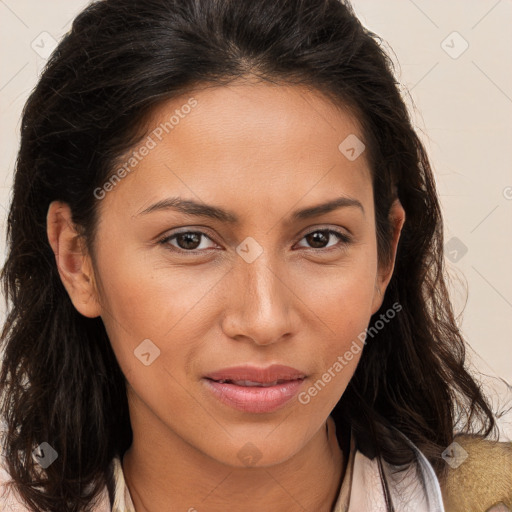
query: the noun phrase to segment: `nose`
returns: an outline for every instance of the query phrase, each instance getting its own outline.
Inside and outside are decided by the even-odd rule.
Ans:
[[[294,305],[297,299],[294,295],[287,277],[280,266],[271,264],[265,253],[251,263],[242,260],[237,262],[236,267],[229,273],[226,310],[222,323],[222,327],[225,334],[234,339],[241,340],[249,340],[258,345],[269,345],[291,337],[297,327],[298,315]]]

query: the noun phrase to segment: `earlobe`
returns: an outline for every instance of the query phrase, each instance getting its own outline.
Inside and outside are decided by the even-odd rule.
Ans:
[[[68,204],[60,201],[53,201],[49,206],[47,217],[47,236],[54,253],[57,267],[61,280],[67,291],[74,306],[82,315],[92,318],[99,316],[101,312],[97,291],[95,284],[92,263],[81,236],[77,231],[72,221],[71,209]]]

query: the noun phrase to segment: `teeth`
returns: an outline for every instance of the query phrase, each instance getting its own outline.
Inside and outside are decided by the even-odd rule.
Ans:
[[[279,382],[277,381],[265,383],[260,383],[252,381],[246,380],[242,380],[240,381],[232,381],[235,385],[251,387],[259,386],[260,387],[267,387],[274,386]]]
[[[251,381],[247,380],[232,380],[234,381],[226,380],[220,380],[217,382],[224,383],[228,383],[228,382],[239,386],[250,387],[267,387],[274,386],[283,381],[277,380],[273,382],[264,383]]]

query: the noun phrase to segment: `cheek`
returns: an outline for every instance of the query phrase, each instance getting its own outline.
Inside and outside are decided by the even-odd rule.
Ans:
[[[182,320],[208,293],[222,274],[220,270],[198,266],[170,264],[164,250],[157,247],[151,249],[137,250],[132,247],[124,251],[121,247],[130,245],[120,243],[121,250],[113,249],[116,258],[104,257],[100,270],[102,278],[102,299],[107,315],[113,317],[114,327],[124,329],[131,336],[160,338]],[[106,245],[102,253],[109,252]]]
[[[370,247],[368,251],[359,251],[357,258],[352,259],[344,265],[329,270],[323,269],[316,274],[315,279],[311,279],[309,287],[302,279],[303,289],[297,293],[307,298],[307,303],[318,319],[314,322],[318,328],[315,343],[315,356],[321,360],[320,371],[312,377],[312,387],[306,390],[301,403],[312,403],[328,412],[337,402],[345,390],[360,360],[364,346],[365,332],[372,314],[372,306],[375,289],[377,260]]]
[[[177,367],[182,374],[185,362],[192,360],[205,338],[204,334],[212,324],[211,312],[212,290],[222,277],[226,270],[172,266],[162,260],[150,260],[134,253],[117,251],[115,261],[105,259],[100,269],[102,289],[103,320],[115,354],[124,373],[135,389],[137,384],[148,385],[141,373],[148,369],[140,359],[141,353],[150,353],[149,360],[154,360],[155,364],[151,363],[151,368],[160,367],[174,374]]]
[[[325,324],[327,330],[337,339],[343,339],[366,326],[371,316],[372,305],[375,292],[375,285],[377,273],[377,259],[373,248],[370,244],[359,248],[339,264],[328,266],[316,266],[312,264],[302,268],[295,278],[294,291],[318,316]]]

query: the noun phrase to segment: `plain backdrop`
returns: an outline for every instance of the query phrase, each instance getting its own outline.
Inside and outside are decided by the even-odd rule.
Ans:
[[[511,63],[512,33],[512,0],[354,0],[353,5],[363,24],[382,38],[397,66],[397,74],[417,128],[431,157],[443,209],[447,268],[453,279],[452,296],[468,345],[468,353],[474,365],[482,374],[502,377],[496,389],[502,402],[509,400],[512,381],[512,271],[512,68]],[[20,116],[24,104],[56,42],[67,32],[75,15],[90,2],[81,0],[0,0],[0,55],[1,59],[0,98],[2,152],[0,156],[0,226],[2,236],[0,254],[5,257],[5,220],[9,206],[13,172],[19,140]]]

